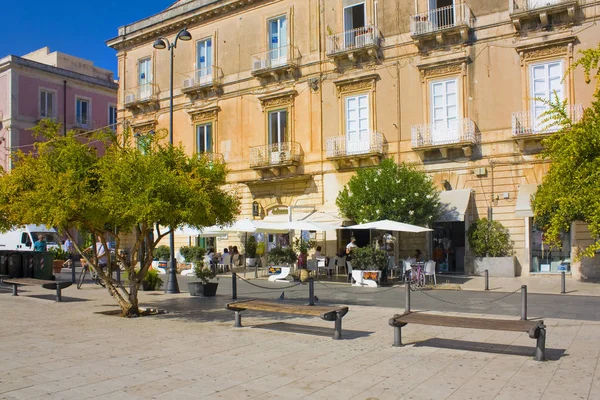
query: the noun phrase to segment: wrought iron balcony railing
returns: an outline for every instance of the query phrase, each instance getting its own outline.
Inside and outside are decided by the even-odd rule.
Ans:
[[[76,117],[74,125],[74,127],[79,129],[90,130],[94,129],[95,125],[95,121],[93,121],[87,118],[77,117]]]
[[[369,47],[378,47],[380,40],[380,33],[376,26],[370,25],[327,36],[326,53],[328,56]]]
[[[207,162],[212,163],[224,163],[224,158],[223,154],[219,153],[209,152],[199,152],[201,153],[197,153],[197,156],[206,160]]]
[[[514,137],[542,134],[556,132],[560,127],[548,120],[546,116],[538,115],[536,119],[535,111],[521,111],[512,113],[512,133]],[[566,110],[571,120],[575,123],[580,121],[583,115],[583,109],[582,104],[569,105]]]
[[[326,154],[327,158],[332,158],[356,156],[371,154],[383,154],[384,141],[383,136],[380,132],[369,132],[367,137],[361,140],[354,140],[346,135],[342,136],[332,137],[327,138],[326,145]]]
[[[261,71],[265,71],[281,67],[296,67],[299,56],[299,53],[296,47],[291,45],[287,45],[252,55],[252,63],[251,70],[253,74],[260,73]]]
[[[509,0],[509,14],[522,13],[532,11],[543,8],[554,6],[558,6],[562,4],[566,4],[573,3],[573,0]]]
[[[475,125],[473,121],[468,118],[452,121],[445,123],[436,123],[413,125],[411,129],[412,148],[431,147],[441,147],[456,144],[469,143],[473,144],[476,142]]]
[[[204,68],[197,69],[186,74],[184,76],[182,87],[182,92],[192,91],[203,87],[212,86],[219,84],[222,76],[222,69],[215,65],[204,67]]]
[[[411,16],[410,23],[410,28],[411,36],[415,36],[424,35],[459,26],[472,26],[473,18],[472,13],[468,5],[464,3],[457,4],[430,10],[426,12],[416,14]]]
[[[124,105],[127,106],[142,102],[146,102],[156,100],[158,92],[158,87],[153,83],[149,83],[129,89],[125,92]]]
[[[299,143],[295,142],[282,142],[269,145],[250,147],[250,168],[266,168],[278,166],[284,166],[299,163],[301,159],[301,148]]]

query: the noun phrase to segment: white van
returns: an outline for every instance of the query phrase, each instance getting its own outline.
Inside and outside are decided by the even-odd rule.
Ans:
[[[33,243],[37,240],[40,235],[45,235],[48,249],[62,247],[62,242],[56,230],[52,228],[49,228],[44,225],[26,225],[24,226],[14,228],[10,231],[3,233],[0,232],[0,251],[5,250],[33,251]]]

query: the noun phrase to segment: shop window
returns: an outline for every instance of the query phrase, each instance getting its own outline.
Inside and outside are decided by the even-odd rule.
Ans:
[[[545,236],[545,232],[534,224],[531,224],[531,272],[538,273],[558,273],[563,271],[570,272],[570,266],[571,262],[570,255],[571,247],[570,234],[566,232],[561,233],[560,237],[561,247],[552,247],[544,242]]]

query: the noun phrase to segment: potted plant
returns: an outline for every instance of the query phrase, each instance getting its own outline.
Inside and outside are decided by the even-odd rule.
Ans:
[[[300,237],[296,237],[294,240],[294,245],[293,247],[295,251],[300,254],[298,258],[299,267],[300,271],[300,280],[303,282],[307,280],[309,276],[309,272],[307,263],[308,251],[315,247],[315,241],[309,240],[308,241],[304,240]]]
[[[216,272],[205,266],[201,263],[199,263],[194,266],[194,275],[201,281],[197,282],[189,282],[188,285],[189,292],[191,296],[195,296],[212,297],[216,295],[218,284],[217,282],[209,282],[209,280],[216,277]]]
[[[513,254],[513,244],[511,240],[509,231],[499,221],[489,221],[486,217],[473,223],[469,228],[467,232],[467,236],[471,252],[474,257],[465,257],[467,270],[475,274],[483,274],[487,268],[490,276],[513,277],[517,276],[516,271],[515,258]]]
[[[48,250],[52,254],[53,258],[53,272],[56,273],[60,273],[63,265],[65,261],[69,259],[69,253],[65,251],[61,248],[59,247],[55,247],[57,248],[52,248]]]
[[[286,248],[279,247],[275,247],[268,253],[267,258],[269,265],[276,266],[290,265],[296,262],[297,258],[296,252],[290,247],[284,247]]]
[[[371,247],[364,247],[362,248],[355,248],[352,252],[352,269],[353,279],[358,282],[362,282],[364,280],[371,280],[375,281],[379,280],[381,273],[380,271],[384,269],[387,265],[387,252]]]
[[[256,266],[257,244],[256,239],[254,236],[250,236],[247,240],[245,244],[245,248],[246,264],[247,266],[252,267]]]
[[[158,289],[162,286],[163,282],[159,275],[157,271],[152,269],[149,269],[146,274],[142,282],[142,289],[145,291],[153,291]]]

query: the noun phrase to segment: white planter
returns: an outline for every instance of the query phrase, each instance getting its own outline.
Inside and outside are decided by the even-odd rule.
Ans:
[[[378,287],[377,283],[381,276],[381,271],[373,270],[352,270],[352,279],[356,282],[352,284],[355,286]],[[376,280],[368,279],[364,279],[364,273],[376,274],[377,278]]]
[[[257,259],[255,258],[246,258],[246,265],[249,267],[255,267]]]
[[[484,275],[486,268],[490,277],[513,277],[517,276],[516,271],[516,265],[514,255],[509,257],[465,257],[466,269],[471,271],[475,275]]]

